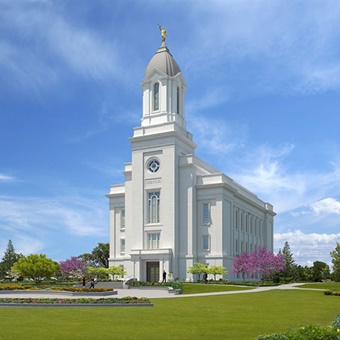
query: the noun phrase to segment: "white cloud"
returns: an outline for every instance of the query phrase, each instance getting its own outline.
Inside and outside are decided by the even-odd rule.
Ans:
[[[1,224],[0,229],[7,232],[11,232],[29,234],[35,234],[38,239],[40,233],[43,234],[49,230],[58,230],[69,235],[81,236],[96,235],[100,236],[106,233],[106,226],[107,222],[104,213],[104,208],[96,201],[83,198],[79,196],[62,197],[51,199],[36,198],[32,197],[27,198],[6,197],[2,196],[0,199],[0,220]]]
[[[231,124],[224,121],[209,118],[199,115],[195,115],[195,118],[191,120],[189,130],[194,134],[194,142],[197,141],[201,150],[204,150],[213,155],[217,155],[220,157],[224,157],[237,149],[241,149],[245,142],[247,137],[248,130],[246,126],[238,126],[237,128]]]
[[[198,62],[200,70],[205,69],[208,73],[212,67],[222,63],[227,63],[232,66],[236,63],[255,63],[258,71],[250,75],[242,91],[250,91],[283,93],[306,94],[329,90],[340,90],[340,63],[338,58],[339,48],[340,29],[338,23],[340,19],[339,13],[340,3],[335,1],[323,3],[316,1],[310,1],[307,6],[297,3],[282,1],[271,2],[263,1],[250,2],[246,1],[211,1],[208,7],[202,2],[197,3],[191,13],[192,27],[192,33],[196,38],[191,41],[190,55],[187,59],[193,62]],[[197,56],[196,61],[192,60],[191,55]],[[196,21],[197,16],[201,19]]]
[[[77,28],[68,23],[61,17],[56,17],[47,33],[47,39],[50,49],[54,51],[59,56],[74,70],[86,76],[91,75],[95,80],[99,81],[104,78],[109,78],[118,74],[120,69],[117,65],[117,48],[113,42],[103,41],[102,37],[93,31],[86,30]]]
[[[283,233],[275,233],[274,236],[275,250],[282,249],[286,240],[289,244],[294,257],[296,264],[307,265],[315,261],[321,261],[331,265],[331,261],[330,252],[335,249],[336,242],[340,243],[340,233],[336,234],[327,234],[309,233],[311,234],[304,233],[300,230],[296,230]]]
[[[7,33],[0,45],[2,52],[0,56],[2,74],[7,85],[14,86],[25,91],[34,91],[38,93],[52,85],[59,84],[61,80],[73,73],[80,75],[86,78],[90,77],[100,84],[112,78],[120,77],[122,68],[118,59],[119,49],[114,41],[106,41],[104,34],[100,34],[93,29],[85,28],[81,26],[80,22],[67,15],[55,3],[43,2],[37,2],[29,4],[24,2],[13,1],[13,4],[7,5],[0,13],[0,20],[2,24],[2,30]]]
[[[340,202],[333,198],[326,198],[319,201],[310,204],[310,207],[312,210],[316,215],[325,214],[340,214]]]
[[[0,182],[11,182],[17,180],[15,177],[11,176],[6,174],[0,173]]]

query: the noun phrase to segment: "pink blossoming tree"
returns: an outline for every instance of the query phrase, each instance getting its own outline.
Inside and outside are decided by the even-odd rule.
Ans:
[[[272,279],[275,274],[281,271],[285,268],[285,263],[283,255],[279,254],[275,255],[270,251],[265,248],[260,248],[254,251],[249,254],[246,252],[242,253],[234,258],[232,272],[235,274],[241,273],[243,281],[247,275],[253,278],[257,276],[257,275],[262,278],[268,278]]]
[[[61,272],[65,275],[78,278],[83,278],[84,280],[87,270],[87,265],[81,260],[76,257],[72,257],[69,259],[64,261],[60,261],[59,265],[60,267]]]

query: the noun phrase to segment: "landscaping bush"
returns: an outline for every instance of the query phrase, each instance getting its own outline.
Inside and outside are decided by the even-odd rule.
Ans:
[[[326,295],[339,296],[340,296],[340,292],[339,291],[335,291],[328,290],[324,291],[325,296]]]
[[[183,291],[183,283],[178,281],[170,282],[154,282],[154,283],[142,281],[132,281],[128,284],[131,286],[136,287],[146,286],[155,287],[159,286],[160,287],[164,286],[165,287],[171,287],[174,289],[182,289]]]
[[[22,285],[13,284],[9,285],[0,285],[0,290],[35,290],[36,288],[36,287],[29,285]]]
[[[336,340],[340,339],[340,334],[333,330],[333,329],[322,326],[318,326],[311,325],[303,327],[302,327],[296,330],[288,331],[286,334],[290,340],[307,340],[305,339],[312,340]]]
[[[340,314],[339,314],[335,316],[332,323],[332,326],[335,331],[340,332]]]
[[[52,287],[51,290],[56,291],[62,291],[79,292],[104,292],[113,291],[113,288],[83,288],[65,287]]]
[[[313,325],[309,325],[295,329],[290,330],[284,333],[277,333],[266,335],[261,335],[254,339],[257,340],[340,340],[340,315],[337,315],[334,319],[332,324],[333,328]]]

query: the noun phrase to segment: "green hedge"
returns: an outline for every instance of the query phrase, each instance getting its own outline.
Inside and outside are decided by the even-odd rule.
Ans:
[[[340,315],[337,315],[333,320],[332,327],[328,327],[312,325],[309,325],[295,329],[289,330],[284,333],[276,333],[265,335],[261,335],[255,338],[255,340],[340,340]]]

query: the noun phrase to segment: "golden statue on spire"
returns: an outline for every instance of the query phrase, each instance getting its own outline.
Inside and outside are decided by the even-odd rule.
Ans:
[[[165,27],[162,26],[158,24],[159,29],[161,30],[162,42],[166,42],[165,41],[167,34]]]

